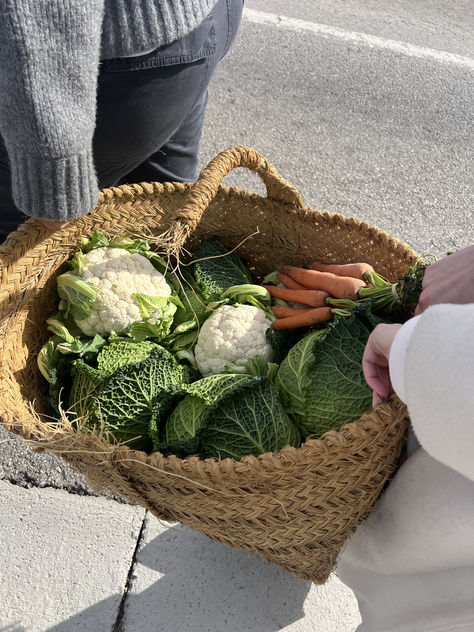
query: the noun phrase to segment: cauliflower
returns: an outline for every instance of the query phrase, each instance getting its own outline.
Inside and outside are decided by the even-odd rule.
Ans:
[[[131,294],[144,294],[150,296],[167,298],[171,296],[172,290],[161,273],[155,269],[151,262],[145,257],[139,254],[132,254],[123,248],[101,247],[92,250],[84,255],[81,279],[94,285],[99,291],[92,306],[90,315],[82,319],[76,318],[76,322],[85,335],[104,334],[113,332],[120,333],[133,323],[143,320],[137,299]]]
[[[200,372],[205,377],[219,373],[226,369],[230,365],[245,365],[257,355],[263,356],[267,362],[272,360],[272,347],[266,339],[266,330],[270,327],[271,323],[262,309],[251,305],[224,305],[217,309],[204,323],[201,329],[194,352],[197,365]]]

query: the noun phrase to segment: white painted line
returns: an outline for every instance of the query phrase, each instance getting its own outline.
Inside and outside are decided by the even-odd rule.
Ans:
[[[474,70],[474,59],[469,57],[459,55],[435,49],[417,46],[409,43],[393,40],[358,32],[350,31],[327,25],[260,11],[244,8],[244,18],[248,21],[259,24],[275,26],[285,29],[300,32],[306,31],[322,37],[335,38],[369,47],[382,49],[412,57],[431,60],[440,63],[456,64]]]

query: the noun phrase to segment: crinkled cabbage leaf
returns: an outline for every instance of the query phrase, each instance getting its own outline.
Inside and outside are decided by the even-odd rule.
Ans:
[[[143,348],[133,356],[132,352],[122,358],[130,362],[116,368],[119,357],[114,358],[112,352],[103,356],[98,369],[90,366],[81,360],[73,361],[72,372],[72,383],[69,402],[70,410],[78,416],[87,418],[86,428],[102,428],[110,432],[117,441],[127,443],[130,447],[148,452],[152,450],[152,437],[157,435],[160,424],[166,417],[179,397],[182,383],[190,378],[186,367],[179,364],[170,352],[155,344],[152,349],[149,343],[130,343],[130,344],[148,345],[148,349]],[[139,356],[146,353],[146,358],[139,360]],[[120,346],[116,342],[116,351]]]
[[[365,412],[371,409],[372,393],[363,376],[362,357],[369,335],[376,322],[369,314],[355,313],[348,317],[338,317],[326,327],[308,334],[292,348],[280,366],[276,380],[276,384],[286,411],[298,426],[304,435],[319,436],[325,432],[357,419]]]
[[[299,446],[300,438],[299,432],[284,410],[275,387],[267,378],[244,375],[221,374],[201,379],[191,385],[185,385],[181,388],[187,395],[176,407],[168,418],[165,426],[164,441],[154,447],[165,453],[173,452],[182,456],[192,453],[196,453],[205,458],[209,457],[241,459],[244,455],[251,454],[255,455],[278,451],[288,445]]]
[[[252,284],[253,282],[249,271],[239,257],[234,253],[229,252],[222,244],[216,236],[210,236],[203,239],[199,249],[194,255],[195,262],[192,267],[193,275],[200,290],[206,301],[216,301],[220,299],[223,292],[230,287],[245,284]]]

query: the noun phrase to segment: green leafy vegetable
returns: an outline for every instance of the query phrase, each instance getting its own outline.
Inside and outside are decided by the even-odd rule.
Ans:
[[[253,377],[246,375],[215,375],[198,381],[188,386],[183,386],[183,390],[187,395],[172,412],[166,423],[165,430],[165,441],[155,447],[165,452],[169,450],[183,454],[197,451],[203,457],[233,458],[238,460],[247,454],[256,455],[271,451],[275,452],[288,445],[298,445],[300,439],[298,431],[285,412],[278,397],[278,393],[272,383],[264,377]]]
[[[103,371],[94,369],[79,359],[73,363],[71,396],[69,404],[72,411],[79,415],[89,416],[85,425],[89,428],[102,428],[110,432],[117,441],[126,442],[131,447],[149,452],[152,448],[152,437],[156,437],[159,431],[159,425],[171,409],[180,393],[181,384],[188,376],[187,372],[167,350],[156,345],[145,359],[122,366],[109,375]],[[109,357],[108,367],[112,367],[113,363]]]
[[[73,414],[76,418],[89,417],[92,413],[93,405],[95,400],[107,379],[107,375],[85,363],[82,359],[77,359],[72,362],[71,371],[71,386],[69,392],[69,405],[68,412]]]
[[[64,310],[66,317],[70,313],[75,319],[80,320],[88,317],[91,313],[92,307],[100,290],[91,283],[83,280],[73,272],[67,272],[58,276],[57,281],[57,289],[60,297],[64,303]]]
[[[204,238],[200,247],[194,256],[193,274],[197,284],[207,302],[220,300],[223,292],[230,287],[245,284],[252,284],[250,273],[246,267],[240,259],[235,253],[231,253],[224,247],[216,236],[212,236]]]
[[[419,298],[422,290],[422,284],[425,272],[429,262],[422,262],[409,268],[407,272],[398,279],[397,283],[393,284],[374,272],[367,273],[367,280],[373,286],[368,288],[361,288],[358,292],[358,296],[361,300],[370,301],[372,310],[374,312],[396,321],[403,322],[412,316],[418,303]]]
[[[122,236],[124,237],[118,237],[113,239],[108,246],[113,247],[122,248],[132,253],[136,253],[141,254],[146,256],[150,249],[150,244],[146,240],[140,239],[136,239],[134,240],[128,237]]]
[[[84,264],[84,252],[80,249],[69,262],[71,268],[77,275],[81,276],[83,272]]]
[[[93,400],[105,384],[107,379],[123,366],[139,362],[149,357],[153,349],[159,347],[156,343],[145,341],[137,343],[112,333],[107,344],[96,357],[97,369],[79,359],[72,363],[71,375],[72,379],[69,398],[70,411],[79,417],[85,416],[91,411]]]
[[[328,430],[340,427],[344,423],[354,421],[371,408],[372,393],[365,381],[362,369],[362,357],[373,323],[368,320],[363,313],[352,313],[346,317],[338,317],[326,327],[308,334],[292,347],[279,369],[276,381],[285,409],[305,435],[319,436]]]
[[[83,334],[75,324],[71,316],[67,318],[60,312],[52,317],[47,319],[48,330],[53,333],[43,346],[39,353],[37,360],[38,367],[45,378],[50,382],[55,368],[60,360],[64,356],[71,356],[71,362],[74,357],[83,357],[87,360],[93,360],[97,354],[106,342],[104,338],[96,333],[92,338],[77,334]],[[53,406],[56,410],[58,406]]]
[[[182,392],[189,395],[181,401],[168,418],[165,427],[165,440],[169,442],[177,442],[195,437],[200,430],[209,408],[213,403],[224,397],[242,383],[248,382],[250,376],[240,375],[216,375],[208,378],[204,378],[190,385],[183,385]]]
[[[284,330],[276,330],[270,328],[266,330],[266,337],[273,349],[273,358],[275,363],[281,364],[288,354],[291,348],[308,333],[309,328],[303,328]]]
[[[80,245],[81,243],[81,250],[83,253],[87,253],[96,248],[105,247],[109,245],[109,241],[105,236],[100,230],[95,230],[90,239],[85,237],[81,238]]]
[[[135,344],[131,339],[112,334],[109,338],[107,345],[101,351],[97,357],[97,363],[99,371],[104,375],[111,375],[122,366],[139,362],[147,358],[153,350],[159,346],[155,343],[147,340]]]
[[[267,285],[271,284],[277,286],[280,284],[279,273],[278,271],[272,271],[271,273],[267,274],[264,278],[262,282],[263,285]]]
[[[267,377],[270,381],[274,381],[279,367],[278,363],[268,362],[263,356],[257,355],[248,363],[246,368],[249,375]]]
[[[147,338],[154,338],[160,340],[164,339],[169,334],[173,319],[177,309],[176,305],[182,305],[178,297],[172,295],[171,297],[151,296],[144,294],[134,293],[132,296],[138,305],[142,321],[135,322],[128,326],[124,333],[131,336],[134,340],[138,342]]]
[[[57,365],[61,357],[61,353],[57,350],[56,345],[59,337],[51,337],[43,346],[39,353],[37,360],[38,367],[42,374],[48,382],[51,380],[52,371]]]
[[[259,285],[251,284],[244,284],[242,285],[232,286],[224,291],[221,296],[221,299],[230,299],[232,302],[244,304],[249,303],[249,299],[256,299],[260,303],[264,305],[271,305],[271,296],[267,289]]]
[[[71,342],[60,341],[57,345],[57,350],[64,354],[76,354],[80,357],[84,357],[88,359],[95,356],[105,343],[106,341],[103,337],[96,333],[93,338],[76,338]]]
[[[196,286],[191,285],[189,281],[183,280],[182,282],[182,286],[178,295],[182,304],[182,308],[179,305],[174,319],[174,324],[176,327],[186,322],[192,322],[196,325],[203,322],[207,315],[207,301]]]
[[[54,367],[51,368],[49,375],[49,395],[46,400],[50,407],[52,416],[57,416],[59,419],[61,412],[60,405],[64,412],[68,406],[69,395],[71,387],[71,370],[73,361],[78,357],[74,355],[61,355]]]

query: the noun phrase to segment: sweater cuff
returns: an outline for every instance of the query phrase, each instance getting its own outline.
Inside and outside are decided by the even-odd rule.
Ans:
[[[406,403],[405,374],[405,362],[406,354],[411,336],[419,319],[419,314],[405,322],[396,335],[391,346],[389,357],[389,363],[390,381],[395,392],[402,401]]]
[[[18,209],[31,217],[43,219],[64,220],[74,219],[86,214],[96,206],[98,199],[98,187],[92,153],[79,154],[67,157],[55,158],[48,158],[37,155],[23,154],[14,150],[8,152],[11,166],[12,192],[14,201]]]

